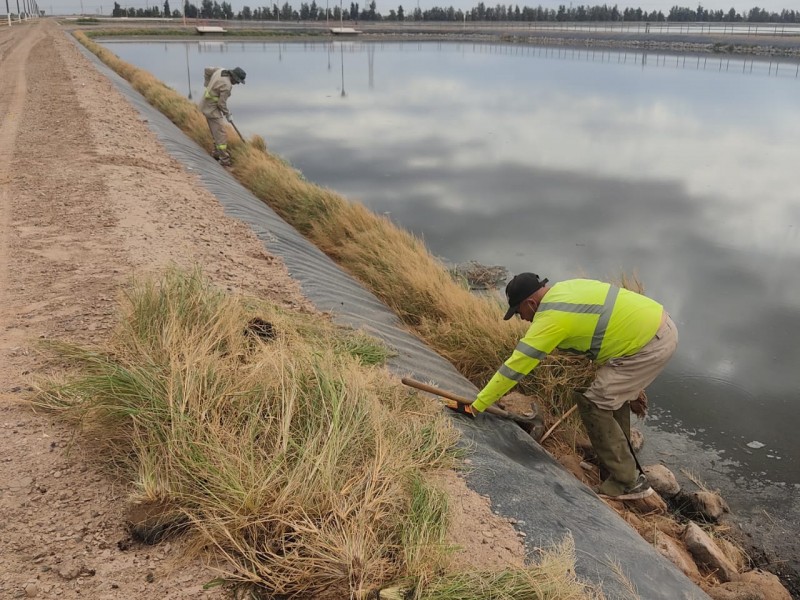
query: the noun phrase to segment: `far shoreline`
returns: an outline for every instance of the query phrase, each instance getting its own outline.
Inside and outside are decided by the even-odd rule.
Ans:
[[[180,39],[216,42],[256,41],[267,42],[311,42],[356,41],[439,42],[503,44],[515,44],[537,47],[554,47],[576,49],[596,49],[713,56],[764,57],[779,59],[800,60],[800,35],[780,35],[768,36],[701,32],[673,33],[660,33],[654,23],[650,32],[601,30],[591,24],[566,30],[545,29],[518,25],[510,27],[500,23],[493,26],[470,27],[448,23],[432,23],[421,26],[409,26],[396,23],[366,23],[344,22],[358,30],[357,34],[336,35],[323,23],[230,22],[225,25],[231,28],[224,34],[197,34],[193,24],[182,25],[181,20],[153,22],[107,18],[90,25],[69,19],[58,19],[66,29],[82,29],[91,39],[108,40],[166,41]]]

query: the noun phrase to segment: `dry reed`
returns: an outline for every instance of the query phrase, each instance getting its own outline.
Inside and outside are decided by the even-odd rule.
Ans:
[[[426,575],[443,569],[448,555],[442,541],[447,522],[446,499],[427,483],[425,473],[451,466],[457,434],[437,405],[415,396],[373,364],[383,354],[379,344],[316,319],[288,314],[266,303],[227,296],[211,287],[201,276],[173,271],[161,281],[142,281],[128,294],[121,323],[109,347],[101,352],[59,344],[53,348],[75,368],[65,382],[46,382],[41,386],[35,403],[58,411],[82,426],[87,437],[134,484],[136,501],[180,511],[193,526],[199,547],[213,546],[229,563],[220,581],[274,594],[340,598],[358,597],[393,578]],[[270,323],[267,338],[252,334],[249,323]]]

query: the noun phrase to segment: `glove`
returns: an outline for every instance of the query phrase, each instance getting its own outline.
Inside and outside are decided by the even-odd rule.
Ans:
[[[468,405],[452,400],[446,400],[445,404],[447,407],[455,412],[466,415],[473,419],[480,413],[469,405]]]

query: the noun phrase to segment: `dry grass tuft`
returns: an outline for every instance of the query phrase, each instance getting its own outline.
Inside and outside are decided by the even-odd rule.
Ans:
[[[603,600],[604,596],[599,587],[588,585],[578,579],[574,572],[575,552],[573,539],[569,537],[541,554],[538,561],[524,569],[512,569],[490,572],[473,571],[436,575],[424,581],[405,581],[380,591],[378,600],[482,600],[486,599],[507,600]]]
[[[250,142],[251,146],[257,150],[266,153],[267,150],[266,143],[263,137],[259,135],[253,135]]]
[[[446,499],[426,482],[425,473],[451,466],[457,434],[437,405],[411,394],[374,364],[387,354],[376,342],[316,319],[288,314],[266,303],[226,295],[210,286],[200,275],[173,271],[160,281],[146,280],[136,285],[127,297],[120,325],[108,349],[90,350],[61,344],[53,348],[75,368],[65,381],[43,383],[36,398],[36,405],[56,410],[77,423],[114,466],[133,483],[138,503],[169,506],[185,515],[197,537],[197,548],[214,546],[229,564],[220,581],[271,594],[342,598],[356,596],[399,576],[423,576],[444,568],[448,552],[442,541],[447,522]],[[247,326],[256,318],[272,326],[267,340],[251,335]]]

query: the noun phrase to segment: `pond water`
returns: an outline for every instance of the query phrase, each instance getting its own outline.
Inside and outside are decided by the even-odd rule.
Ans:
[[[800,356],[800,190],[798,183],[800,128],[800,83],[798,63],[723,56],[663,55],[603,50],[577,50],[465,43],[261,43],[179,42],[137,43],[112,41],[104,44],[123,59],[148,70],[174,88],[198,100],[205,66],[240,66],[248,72],[247,85],[235,87],[229,106],[242,133],[263,135],[270,149],[288,159],[309,179],[362,202],[424,238],[433,253],[452,263],[474,260],[487,265],[504,265],[512,273],[531,270],[555,281],[576,276],[612,278],[622,273],[639,273],[648,294],[663,303],[680,328],[680,348],[666,371],[650,389],[654,425],[669,432],[679,432],[711,449],[728,464],[739,481],[798,488]]]

